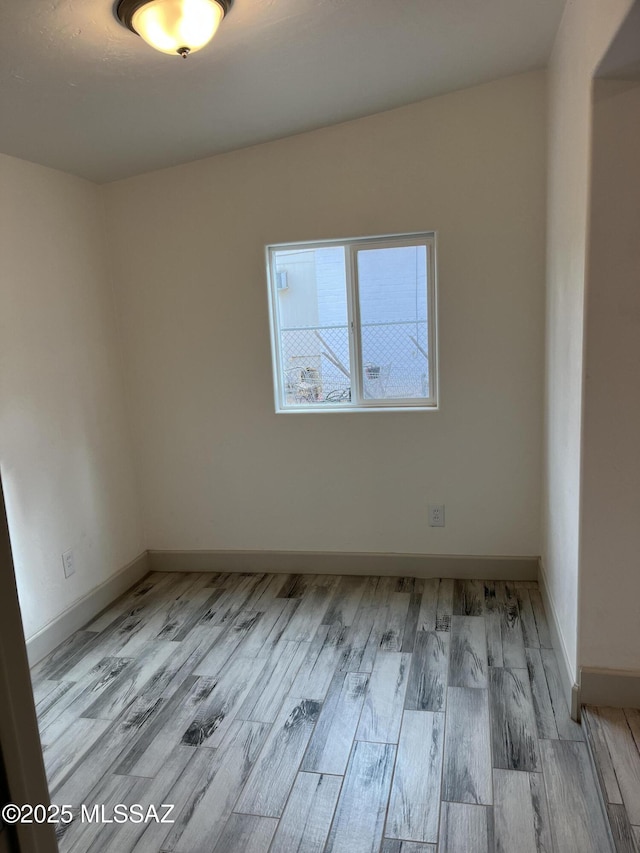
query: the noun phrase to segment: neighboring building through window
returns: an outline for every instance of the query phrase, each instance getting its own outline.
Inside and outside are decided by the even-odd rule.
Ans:
[[[276,411],[335,410],[366,410],[386,408],[436,408],[437,402],[436,339],[435,237],[434,233],[272,246],[268,250]]]

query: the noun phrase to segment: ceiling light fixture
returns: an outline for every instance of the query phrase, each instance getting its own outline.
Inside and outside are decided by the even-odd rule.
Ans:
[[[184,58],[204,47],[212,39],[222,20],[231,6],[232,0],[120,0],[116,9],[117,18],[126,27],[143,38],[150,45],[163,53],[180,55]]]

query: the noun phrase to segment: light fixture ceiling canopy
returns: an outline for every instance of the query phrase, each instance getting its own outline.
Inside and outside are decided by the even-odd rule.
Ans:
[[[118,20],[131,31],[139,35],[150,45],[163,53],[180,55],[185,58],[191,53],[198,51],[210,41],[232,4],[232,0],[119,0],[115,10]]]

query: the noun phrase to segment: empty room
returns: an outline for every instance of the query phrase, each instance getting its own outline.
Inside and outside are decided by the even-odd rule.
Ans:
[[[640,134],[640,3],[631,0],[148,0],[3,0],[0,17],[0,853],[640,853]]]

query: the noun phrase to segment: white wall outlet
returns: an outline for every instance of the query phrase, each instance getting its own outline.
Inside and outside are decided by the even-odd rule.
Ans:
[[[75,574],[75,568],[73,551],[70,549],[62,554],[62,558],[63,566],[64,570],[65,578],[68,578],[74,574]]]
[[[428,510],[429,520],[429,525],[433,527],[445,527],[445,506],[442,504],[429,504]]]

